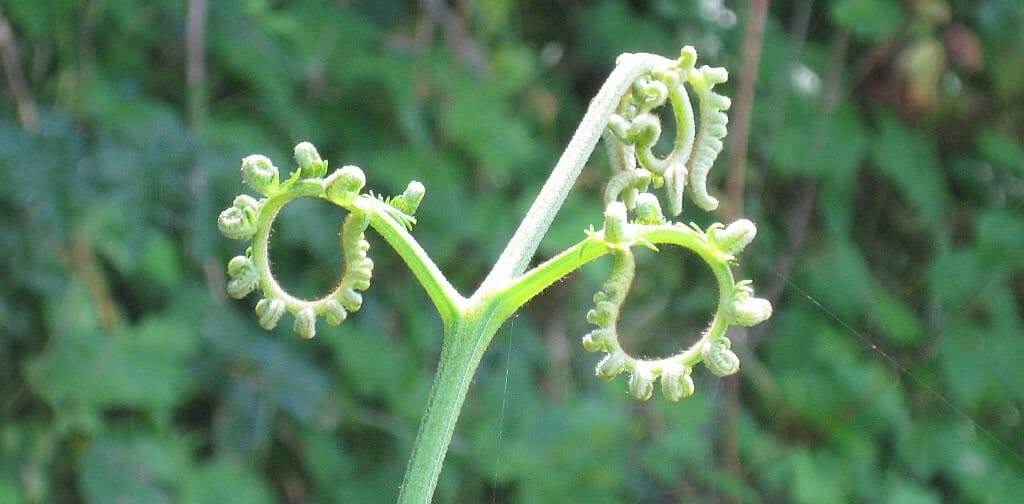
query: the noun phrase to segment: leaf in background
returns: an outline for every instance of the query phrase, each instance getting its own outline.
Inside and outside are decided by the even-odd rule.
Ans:
[[[676,403],[658,402],[656,422],[664,422],[668,427],[652,434],[657,437],[652,440],[652,449],[644,452],[646,465],[651,468],[651,477],[669,485],[683,474],[700,466],[702,461],[710,457],[712,448],[701,439],[703,432],[713,420],[715,404],[711,399],[695,401],[686,408],[675,408]]]
[[[957,311],[962,311],[965,303],[972,301],[987,288],[1024,267],[1024,219],[1018,214],[1000,209],[994,209],[981,214],[976,225],[974,243],[943,253],[930,265],[929,278],[930,287],[944,305]]]
[[[949,389],[960,404],[965,404],[969,408],[974,409],[996,385],[996,377],[992,375],[993,368],[991,364],[994,357],[987,352],[988,342],[991,338],[990,331],[986,328],[963,321],[952,321],[942,331],[938,339],[939,360],[944,367]]]
[[[67,324],[65,317],[83,317],[82,312],[76,315],[75,311],[89,309],[92,305],[76,282],[71,282],[62,308],[55,313],[55,327],[49,351],[29,363],[26,369],[31,385],[58,411],[83,409],[88,413],[96,414],[109,407],[137,408],[156,415],[158,420],[170,420],[167,416],[178,405],[194,382],[186,363],[193,355],[198,345],[197,329],[189,323],[194,315],[172,309],[147,317],[134,326],[126,327],[109,334],[87,324]]]
[[[13,477],[0,475],[0,501],[5,502],[24,502],[25,500],[22,496],[19,487],[18,481]],[[4,474],[9,474],[13,475],[13,471]]]
[[[399,341],[406,337],[400,334],[388,336],[378,333],[370,328],[377,327],[386,327],[381,320],[373,320],[377,317],[386,316],[379,307],[365,303],[357,319],[351,321],[351,326],[344,328],[345,332],[324,342],[332,350],[340,372],[355,394],[364,398],[372,397],[393,405],[399,399],[406,399],[405,394],[411,381],[418,378],[417,360],[409,353],[408,348]]]
[[[1024,148],[1019,141],[1016,141],[1006,133],[993,128],[984,128],[976,138],[976,143],[981,154],[989,161],[1001,167],[1010,171],[1020,177],[1024,177]]]
[[[884,490],[885,500],[881,502],[888,504],[938,504],[942,502],[940,495],[936,492],[921,485],[904,480],[892,477],[889,483]]]
[[[621,52],[648,52],[667,55],[678,54],[679,46],[661,25],[655,24],[640,16],[625,2],[605,0],[584,11],[585,18],[581,24],[584,33],[582,37],[586,42],[579,48],[588,60],[604,66],[610,61],[614,61]]]
[[[165,234],[159,233],[152,233],[142,246],[139,259],[139,269],[141,274],[150,279],[162,288],[169,289],[179,285],[184,277],[180,255],[181,247]]]
[[[837,0],[831,7],[832,19],[839,25],[848,29],[862,40],[869,42],[877,41],[894,35],[904,22],[903,8],[900,1],[895,0]]]
[[[772,151],[775,157],[774,166],[784,173],[814,176],[823,180],[835,179],[848,183],[860,165],[866,153],[868,137],[857,109],[849,102],[844,102],[831,114],[817,115],[818,110],[806,110],[808,107],[795,107],[795,117],[785,125],[779,133],[777,144]],[[801,108],[807,111],[804,115],[800,113]]]
[[[851,319],[865,314],[865,306],[869,301],[872,290],[872,282],[871,273],[863,254],[857,245],[847,240],[831,242],[828,247],[807,258],[802,265],[807,278],[802,283],[810,295],[841,317]]]
[[[274,503],[278,501],[264,482],[256,467],[225,459],[215,459],[191,469],[181,483],[181,495],[176,501],[185,504],[218,504],[235,502],[250,504]]]
[[[1002,209],[992,209],[981,215],[978,220],[975,231],[978,250],[984,267],[1001,271],[1010,270],[1010,272],[1024,268],[1024,213],[1017,211],[1009,211]]]
[[[187,446],[182,441],[134,433],[130,435],[102,437],[90,442],[77,464],[78,483],[87,503],[157,504],[176,502],[174,490],[187,464]]]
[[[1016,501],[1024,493],[1024,482],[1019,473],[999,460],[992,457],[985,457],[973,450],[969,450],[964,456],[963,476],[958,479],[963,483],[965,499],[976,502],[989,502],[996,503]],[[976,442],[971,448],[978,447]]]
[[[970,247],[965,247],[951,251],[943,252],[930,264],[928,274],[929,288],[936,296],[939,302],[950,310],[958,311],[982,289],[987,283],[992,281],[995,277],[992,272],[988,271],[984,268],[981,256],[976,250]]]
[[[1003,350],[993,353],[991,363],[987,369],[993,376],[993,384],[997,397],[1015,397],[1019,400],[1024,400],[1024,373],[1019,372],[1019,363],[1024,361],[1024,347],[1021,343],[1024,332],[1023,308],[1011,288],[1003,287],[993,294],[989,306],[989,318],[991,322],[991,329],[987,341],[986,354],[992,353],[990,349],[997,348]],[[1003,425],[1015,428],[1012,418]],[[1012,402],[1007,402],[1006,407],[1015,408]]]
[[[532,358],[535,350],[530,347],[540,343],[541,337],[532,326],[518,318],[511,328],[505,328],[496,335],[494,349],[484,357],[471,394],[474,404],[467,404],[462,413],[472,427],[464,431],[469,452],[460,458],[460,462],[484,478],[496,478],[499,485],[512,484],[523,471],[529,471],[522,458],[508,455],[508,451],[517,451],[531,444],[534,433],[531,428],[534,418],[543,414],[547,406],[538,392],[537,376],[540,372],[538,358]],[[503,409],[500,433],[492,421],[484,421]]]
[[[59,439],[57,433],[49,426],[37,422],[25,421],[21,422],[5,421],[0,428],[0,502],[46,502],[60,499],[63,493],[59,487],[60,476],[54,474],[52,468],[59,453],[55,448]]]
[[[785,461],[789,466],[792,473],[792,481],[790,489],[790,502],[812,504],[841,503],[849,501],[850,482],[843,476],[843,464],[826,453],[818,453],[805,449],[800,449],[795,452]]]
[[[529,428],[532,432],[530,445],[515,447],[516,451],[508,456],[519,458],[520,467],[524,472],[518,475],[517,498],[523,502],[570,502],[611,503],[620,501],[622,478],[627,472],[628,460],[622,456],[622,435],[629,431],[630,421],[625,396],[619,401],[609,403],[603,400],[590,399],[553,405],[533,419]]]
[[[922,221],[930,226],[933,230],[941,227],[951,198],[945,181],[946,177],[933,140],[929,139],[919,132],[909,129],[896,117],[886,112],[875,115],[879,125],[873,145],[872,154],[875,167],[883,175],[899,190],[914,212],[918,212]]]
[[[108,199],[93,206],[84,217],[79,232],[88,237],[90,247],[94,247],[100,258],[109,262],[118,273],[125,274],[135,271],[138,258],[138,248],[133,246],[130,239],[130,234],[134,227],[133,216],[124,210],[128,203],[122,200],[112,200]]]
[[[214,392],[219,398],[213,437],[219,450],[232,457],[242,459],[265,456],[271,445],[275,422],[284,412],[299,423],[327,428],[337,425],[340,407],[331,391],[332,383],[322,367],[315,365],[310,354],[311,348],[303,341],[297,341],[286,326],[272,333],[261,330],[248,316],[231,313],[217,313],[204,320],[202,332],[211,356],[225,375],[219,376]],[[329,334],[322,334],[325,339],[337,336]]]
[[[213,425],[209,436],[218,454],[232,458],[248,459],[263,463],[271,447],[274,421],[277,417],[275,408],[260,393],[257,383],[238,379],[219,386],[217,408]]]
[[[879,327],[887,337],[889,341],[897,345],[913,345],[919,343],[925,334],[925,330],[920,316],[898,297],[889,292],[876,281],[872,289],[872,296],[871,315],[876,320]]]
[[[16,25],[26,30],[31,37],[40,40],[45,40],[54,36],[53,29],[63,14],[72,9],[75,5],[74,0],[58,0],[50,2],[38,2],[31,0],[7,0],[4,6],[5,14],[9,16]]]
[[[498,178],[499,184],[504,184],[513,172],[536,173],[546,168],[540,167],[538,149],[527,125],[520,115],[509,109],[506,99],[487,83],[466,77],[458,80],[449,105],[444,110],[441,116],[441,126],[444,133],[455,147],[465,152],[476,166],[485,173],[493,171],[492,176]]]
[[[341,486],[338,482],[351,479],[356,472],[356,461],[343,448],[337,437],[328,432],[324,432],[317,429],[304,429],[301,434],[305,468],[322,496],[334,496]]]

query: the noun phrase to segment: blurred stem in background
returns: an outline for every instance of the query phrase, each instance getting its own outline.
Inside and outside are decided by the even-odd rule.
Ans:
[[[35,104],[28,88],[22,71],[18,53],[17,43],[10,25],[0,8],[0,60],[8,86],[17,107],[19,119],[23,128],[28,129],[34,128],[38,119]]]
[[[726,169],[726,202],[724,210],[730,220],[743,216],[746,171],[748,171],[747,154],[755,92],[758,80],[765,26],[770,0],[753,0],[750,4],[743,38],[742,61],[739,70],[739,84],[730,120],[731,128]],[[743,471],[740,459],[737,418],[740,409],[739,402],[738,377],[724,380],[724,402],[721,414],[723,420],[721,434],[723,465],[733,478],[739,480],[743,478]],[[746,332],[747,328],[735,328],[736,332]]]

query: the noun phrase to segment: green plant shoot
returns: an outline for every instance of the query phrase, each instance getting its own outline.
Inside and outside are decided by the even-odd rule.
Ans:
[[[702,210],[716,210],[718,202],[707,190],[707,175],[722,146],[730,100],[713,89],[728,78],[725,69],[696,65],[696,51],[688,45],[676,60],[650,54],[623,54],[590,106],[572,139],[521,224],[478,289],[467,296],[457,291],[412,235],[416,211],[425,197],[424,185],[413,180],[402,194],[385,199],[363,191],[367,178],[359,167],[345,165],[331,172],[313,145],[303,142],[295,147],[296,168],[284,181],[272,160],[257,154],[242,159],[242,178],[260,197],[241,195],[219,216],[218,227],[226,237],[251,242],[247,251],[228,262],[228,294],[240,299],[257,290],[263,296],[254,308],[261,327],[272,329],[289,313],[296,333],[305,339],[315,337],[318,319],[337,326],[362,306],[361,292],[369,288],[373,270],[364,233],[371,228],[399,253],[440,313],[444,330],[440,363],[400,492],[400,502],[428,502],[432,497],[455,426],[474,373],[494,334],[512,314],[550,285],[597,258],[610,254],[613,266],[585,319],[595,327],[581,339],[585,351],[605,353],[595,368],[598,377],[611,380],[621,373],[628,374],[628,392],[638,400],[649,400],[659,379],[663,396],[674,402],[695,393],[691,374],[699,363],[720,377],[738,372],[740,363],[725,335],[730,325],[753,326],[769,318],[773,309],[767,300],[754,297],[751,281],[735,281],[732,272],[737,256],[754,238],[757,227],[747,219],[702,228],[670,220],[682,213],[684,193]],[[634,247],[639,246],[658,251],[660,247],[678,246],[697,254],[711,269],[718,283],[718,304],[711,323],[695,343],[678,354],[658,359],[645,359],[628,354],[620,344],[617,322],[635,275]],[[285,205],[300,198],[321,198],[348,211],[339,235],[346,268],[336,288],[317,300],[301,300],[285,291],[271,273],[268,249],[273,221]],[[604,227],[580,231],[581,240],[540,265],[526,270],[541,240],[596,145],[603,138],[614,171],[604,191]],[[669,105],[677,124],[671,152],[661,157],[651,151],[663,133],[657,110]],[[655,189],[661,189],[671,218],[666,218]]]

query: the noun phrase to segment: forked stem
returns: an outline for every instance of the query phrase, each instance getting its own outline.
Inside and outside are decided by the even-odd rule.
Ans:
[[[419,429],[400,494],[399,503],[425,503],[430,501],[463,403],[480,360],[494,334],[507,317],[533,296],[518,299],[498,298],[492,294],[506,287],[523,272],[604,131],[609,118],[632,83],[640,76],[659,66],[672,63],[670,59],[650,54],[633,54],[624,56],[591,103],[579,127],[519,227],[479,289],[465,305],[467,315],[446,326],[440,362],[426,410]],[[496,316],[495,310],[500,308],[501,314]]]
[[[580,124],[525,217],[481,286],[481,291],[486,291],[523,273],[562,204],[606,129],[609,119],[619,104],[623,95],[637,78],[658,67],[674,64],[673,60],[657,55],[645,53],[623,54],[615,68],[591,102]]]
[[[729,99],[711,92],[711,86],[726,79],[725,69],[693,68],[697,53],[687,46],[676,61],[652,54],[625,54],[591,103],[582,122],[516,232],[479,288],[468,299],[456,291],[410,233],[416,209],[424,195],[424,186],[414,180],[401,195],[387,198],[361,193],[366,177],[358,166],[344,166],[326,177],[327,163],[307,141],[295,147],[296,170],[282,183],[279,171],[268,158],[257,154],[243,159],[242,178],[265,199],[242,195],[218,216],[218,228],[229,238],[252,241],[249,251],[230,260],[228,293],[239,299],[258,289],[265,297],[255,306],[261,327],[273,329],[286,311],[294,317],[294,332],[308,339],[315,336],[318,317],[335,326],[362,305],[361,292],[369,287],[373,266],[363,232],[369,225],[403,258],[441,314],[444,331],[439,365],[398,497],[401,503],[427,503],[432,499],[463,403],[484,352],[503,323],[532,298],[579,267],[608,253],[615,256],[612,272],[597,294],[586,320],[597,327],[582,338],[584,350],[606,352],[595,374],[607,380],[628,372],[630,393],[640,401],[650,398],[657,380],[667,400],[676,401],[693,393],[692,369],[700,363],[719,377],[739,371],[739,362],[724,334],[729,325],[753,326],[771,316],[771,304],[755,297],[749,281],[734,282],[729,265],[756,234],[754,223],[741,219],[726,226],[716,223],[705,229],[666,221],[657,198],[646,189],[665,184],[672,207],[679,207],[688,172],[697,205],[710,209],[718,202],[707,194],[704,176],[720,150]],[[718,284],[719,300],[713,323],[692,346],[679,354],[656,360],[633,357],[619,345],[616,323],[636,272],[631,248],[641,246],[657,249],[656,244],[671,244],[692,250],[713,268]],[[271,275],[267,247],[274,218],[285,204],[300,197],[319,197],[350,211],[340,234],[347,269],[337,289],[319,300],[301,300],[285,292]],[[606,129],[612,143],[624,148],[612,154],[629,156],[606,192],[604,228],[587,230],[585,239],[529,271],[525,270],[570,190]],[[660,123],[649,111],[662,105],[670,98],[678,123],[686,122],[668,159],[652,158],[648,150],[660,134]],[[682,87],[684,80],[696,89],[701,104],[702,126],[694,139],[690,104]],[[695,148],[691,171],[682,164]]]

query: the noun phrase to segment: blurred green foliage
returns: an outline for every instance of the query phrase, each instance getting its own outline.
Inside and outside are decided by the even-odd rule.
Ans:
[[[413,177],[429,188],[415,233],[459,288],[471,289],[495,258],[549,170],[590,98],[621,51],[673,53],[686,43],[697,47],[704,62],[729,67],[736,91],[747,12],[709,0],[419,2],[101,2],[6,0],[1,8],[21,58],[5,68],[0,122],[0,502],[379,502],[394,500],[439,352],[439,320],[400,261],[374,240],[377,275],[360,314],[310,341],[259,329],[249,303],[226,300],[224,265],[237,246],[216,235],[215,215],[239,189],[238,159],[260,151],[283,163],[297,140],[312,140],[333,164],[359,164],[377,192],[396,193]],[[746,271],[776,303],[776,316],[763,329],[733,336],[744,367],[734,384],[706,385],[686,403],[632,402],[619,383],[605,384],[592,378],[593,358],[578,348],[589,298],[603,276],[598,265],[557,286],[500,332],[471,391],[438,489],[439,502],[859,502],[1012,502],[1024,496],[1024,372],[1024,72],[1024,8],[1018,0],[846,0],[831,2],[773,1],[766,25],[751,131],[744,214],[761,225]],[[681,259],[677,271],[643,271],[630,322],[646,352],[673,351],[705,321],[711,274]],[[343,214],[312,203],[287,208],[275,236],[274,258],[289,288],[311,294],[327,289],[342,267],[335,234]],[[554,254],[600,220],[599,192],[607,167],[599,153],[553,226],[540,254]],[[188,8],[207,5],[203,60],[188,46]],[[687,209],[694,221],[724,220]],[[27,84],[21,92],[9,84],[14,72]],[[187,66],[204,69],[186,84]]]

